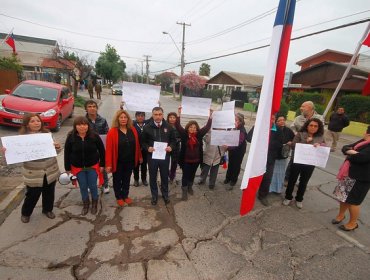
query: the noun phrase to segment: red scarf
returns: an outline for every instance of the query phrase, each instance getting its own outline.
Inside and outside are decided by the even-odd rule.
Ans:
[[[337,177],[338,180],[343,180],[344,178],[349,176],[349,174],[350,162],[346,159],[343,163],[339,170]],[[365,145],[370,144],[370,140],[366,140],[357,144],[353,149],[353,150],[357,150],[359,148]]]
[[[189,133],[188,135],[189,139],[188,142],[188,146],[190,149],[194,149],[195,145],[198,144],[198,140],[196,136],[197,136],[197,132],[193,133]]]

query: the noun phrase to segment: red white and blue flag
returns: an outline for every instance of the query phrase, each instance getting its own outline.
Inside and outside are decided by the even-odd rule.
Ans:
[[[13,33],[10,33],[5,40],[6,43],[13,49],[13,53],[17,52],[16,51],[15,46],[15,42]]]
[[[241,188],[243,190],[240,209],[240,214],[245,215],[253,209],[256,195],[266,169],[266,165],[268,148],[271,115],[277,113],[280,108],[280,103],[282,95],[285,72],[293,22],[296,0],[280,0],[275,20],[267,63],[268,65],[263,81],[252,141],[245,170],[243,177]]]

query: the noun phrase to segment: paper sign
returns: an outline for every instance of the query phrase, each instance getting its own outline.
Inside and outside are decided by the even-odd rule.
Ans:
[[[220,146],[224,145],[229,146],[238,146],[239,144],[240,130],[218,130],[212,129],[211,132],[211,140],[210,144],[213,145]]]
[[[222,129],[235,128],[235,118],[234,111],[232,110],[229,110],[225,111],[214,111],[212,115],[212,128],[220,128]]]
[[[135,83],[125,82],[122,85],[122,90],[123,92],[122,97],[122,101],[125,102],[125,106],[129,111],[133,111],[152,112],[153,107],[159,106],[160,91],[161,87],[152,85]]]
[[[29,134],[25,135],[11,136],[1,137],[2,143],[6,149],[5,156],[7,164],[11,164],[30,161],[40,159],[54,157],[57,155],[51,133],[37,133],[35,134]]]
[[[213,101],[209,98],[203,98],[189,97],[183,96],[182,98],[182,102],[181,107],[182,105],[182,109],[181,114],[200,116],[204,116],[208,117],[210,113],[211,101]]]
[[[157,142],[155,141],[153,146],[154,150],[152,154],[152,159],[159,159],[164,160],[166,156],[166,150],[165,150],[168,145],[166,142]]]
[[[224,102],[222,106],[222,111],[231,110],[233,110],[234,112],[235,108],[235,100],[228,102]]]
[[[298,163],[303,164],[312,165],[325,168],[327,163],[330,152],[330,148],[321,146],[316,147],[312,146],[314,145],[297,143],[295,146],[294,157],[294,163]]]

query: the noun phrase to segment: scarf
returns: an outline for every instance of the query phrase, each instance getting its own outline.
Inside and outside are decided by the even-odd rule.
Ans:
[[[198,144],[198,140],[196,136],[197,136],[197,132],[193,133],[189,133],[188,136],[189,137],[188,142],[188,147],[193,150],[196,144]]]
[[[344,178],[349,176],[349,173],[350,163],[348,159],[346,159],[343,163],[339,170],[337,177],[338,180],[343,180]],[[353,149],[356,150],[365,145],[370,144],[370,140],[364,140],[356,145]]]

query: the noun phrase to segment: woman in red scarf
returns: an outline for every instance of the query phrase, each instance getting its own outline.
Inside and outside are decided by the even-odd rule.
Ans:
[[[340,202],[339,212],[335,219],[332,220],[332,224],[340,224],[345,218],[345,212],[349,209],[350,218],[347,224],[339,226],[339,229],[346,231],[351,231],[358,228],[357,220],[360,213],[360,206],[370,188],[370,127],[369,125],[363,139],[362,139],[352,144],[343,146],[342,151],[347,156],[345,161],[339,171],[337,178],[340,180],[345,180],[349,178],[355,180],[353,186],[344,202]]]
[[[193,120],[189,121],[184,129],[181,125],[180,122],[181,107],[179,107],[178,112],[178,117],[175,126],[180,135],[181,139],[181,146],[179,158],[179,164],[182,169],[183,173],[182,178],[182,200],[187,200],[188,194],[193,195],[193,190],[192,188],[196,172],[199,165],[203,160],[203,143],[202,139],[209,130],[211,126],[212,120],[211,118],[212,114],[212,110],[210,110],[210,115],[207,124],[202,128],[200,128],[197,122]]]

